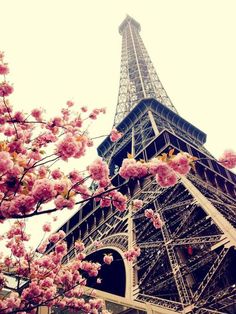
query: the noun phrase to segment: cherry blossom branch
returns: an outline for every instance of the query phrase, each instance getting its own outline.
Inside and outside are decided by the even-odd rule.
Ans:
[[[32,217],[38,215],[49,214],[58,211],[58,209],[56,208],[51,208],[53,209],[48,209],[43,211],[37,212],[33,212],[29,214],[23,215],[14,215],[10,217],[7,218],[10,219],[23,219]],[[114,187],[105,191],[87,198],[87,199],[82,200],[75,202],[75,205],[79,205],[84,203],[86,202],[102,196],[103,195],[115,190],[117,190],[123,187],[128,183],[126,182],[116,187]],[[0,216],[0,220],[5,219],[5,217],[1,215]],[[66,207],[67,206],[63,207],[66,208]]]

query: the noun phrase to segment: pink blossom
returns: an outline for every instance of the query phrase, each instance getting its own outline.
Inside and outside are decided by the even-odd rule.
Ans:
[[[92,179],[98,181],[102,180],[108,176],[109,174],[109,170],[107,165],[103,160],[102,162],[102,158],[98,158],[88,167],[88,171]]]
[[[59,242],[61,243],[57,243],[55,247],[55,251],[58,255],[59,254],[65,255],[67,252],[67,244],[64,242]]]
[[[42,119],[42,115],[41,117],[42,113],[42,110],[38,109],[34,109],[31,111],[31,115],[37,120],[35,121],[41,121]]]
[[[52,200],[55,195],[54,187],[52,182],[48,179],[44,178],[46,179],[40,179],[36,181],[35,182],[32,189],[32,195],[36,201],[47,202],[51,200]]]
[[[1,84],[0,82],[0,96],[2,97],[9,96],[13,91],[14,90],[13,87],[6,82],[2,82]]]
[[[9,73],[9,69],[7,65],[5,64],[0,64],[0,75],[5,75]]]
[[[48,170],[45,166],[41,166],[40,168],[39,166],[38,173],[41,178],[42,178],[46,176]]]
[[[75,200],[73,198],[67,199],[60,195],[54,200],[55,205],[57,209],[61,209],[66,208],[71,209],[73,208],[75,204]]]
[[[86,199],[90,197],[91,196],[91,192],[88,188],[88,187],[82,184],[80,185],[78,185],[74,187],[74,189],[79,195],[80,193],[80,195],[82,199]]]
[[[119,132],[117,129],[113,128],[110,134],[110,139],[112,142],[116,142],[118,140],[122,137],[123,133]]]
[[[57,149],[57,154],[64,160],[66,160],[71,157],[74,157],[77,151],[77,144],[74,138],[72,137],[66,137],[65,139],[58,144]]]
[[[49,243],[48,241],[44,241],[42,244],[41,243],[37,249],[38,252],[42,254],[45,252],[47,247]]]
[[[111,200],[112,199],[108,198],[105,197],[101,199],[100,202],[100,206],[101,208],[105,207],[109,207],[111,204]]]
[[[86,106],[82,106],[84,107],[81,107],[81,111],[83,112],[87,112],[88,110],[88,108]]]
[[[43,231],[46,232],[50,232],[51,230],[51,224],[49,223],[45,223],[43,226]]]
[[[84,243],[80,241],[76,241],[74,247],[75,245],[75,249],[79,251],[83,251],[85,248],[84,244],[82,244]]]
[[[155,213],[151,219],[153,223],[153,225],[156,229],[160,229],[162,227],[163,223],[161,219],[159,214],[157,213]]]
[[[88,139],[87,146],[89,147],[93,147],[94,144],[92,140],[90,139]]]
[[[63,125],[63,121],[61,117],[54,117],[51,122],[51,127],[59,126],[57,127],[59,127]]]
[[[93,112],[96,116],[97,115],[100,113],[100,109],[96,108],[94,110],[93,108]]]
[[[6,129],[5,127],[4,135],[9,137],[15,135],[15,129],[12,127],[7,127]]]
[[[50,132],[46,133],[45,133],[37,137],[36,141],[35,141],[40,147],[45,146],[47,146],[48,143],[56,142],[57,141],[57,137],[53,134]]]
[[[78,171],[76,170],[74,170],[69,173],[69,178],[73,184],[77,183],[78,182],[82,183],[84,179],[83,175]]]
[[[59,180],[55,182],[54,185],[54,190],[58,192],[58,193],[62,193],[67,191],[68,189],[68,182],[65,180]]]
[[[98,249],[104,246],[102,242],[103,241],[94,241],[94,246],[97,250]]]
[[[143,201],[141,200],[136,199],[132,201],[132,204],[134,209],[138,209],[142,208],[143,204]]]
[[[136,160],[132,158],[127,158],[123,160],[122,165],[120,168],[119,172],[120,176],[124,178],[124,179],[128,179],[133,177],[133,178],[137,177],[138,174],[136,166]]]
[[[4,57],[4,52],[2,51],[0,51],[0,61],[3,61]]]
[[[167,187],[175,185],[177,182],[177,177],[174,171],[173,170],[166,175],[160,176],[162,175],[156,175],[156,180],[158,184],[162,187]]]
[[[146,209],[144,213],[145,217],[150,218],[152,218],[154,214],[154,211],[151,209]]]
[[[152,159],[149,164],[149,169],[150,173],[154,175],[158,175],[162,177],[167,176],[172,170],[166,163],[156,158]]]
[[[120,176],[121,176],[126,179],[135,178],[140,178],[145,177],[148,173],[148,166],[147,164],[136,160],[132,158],[127,158],[123,160],[122,165],[119,171]]]
[[[117,210],[122,212],[126,210],[127,206],[127,197],[120,193],[121,192],[115,191],[112,196],[112,203],[116,208]]]
[[[191,169],[189,163],[189,159],[184,155],[180,153],[178,153],[174,158],[169,161],[168,165],[175,171],[183,175],[186,175],[190,170]]]
[[[137,257],[140,256],[141,252],[139,247],[135,247],[129,250],[124,253],[124,257],[129,261],[136,261]]]
[[[60,179],[62,177],[62,173],[59,169],[56,169],[52,170],[51,174],[52,178],[56,180],[56,179]]]
[[[236,154],[235,152],[231,150],[226,150],[228,151],[225,151],[223,155],[219,160],[220,163],[224,166],[229,169],[231,169],[235,167],[236,167]]]
[[[93,111],[91,114],[90,112],[89,118],[93,120],[96,120],[97,118],[97,113],[96,115]]]
[[[68,107],[72,107],[74,104],[74,102],[70,100],[68,100],[66,104],[67,104]]]
[[[25,116],[24,116],[23,112],[18,111],[16,112],[15,113],[13,117],[13,119],[17,121],[18,122],[23,122],[25,120]],[[19,138],[19,133],[18,136]]]
[[[83,123],[82,119],[80,117],[76,117],[78,118],[75,118],[74,123],[75,126],[79,128],[81,128]]]
[[[23,194],[15,197],[10,203],[9,211],[9,215],[12,216],[19,214],[27,214],[35,210],[35,201],[33,197],[31,196],[23,195]]]
[[[79,158],[84,155],[86,146],[87,146],[87,138],[83,136],[84,137],[75,138],[74,136],[68,135],[57,145],[57,149],[56,152],[63,160],[67,161],[69,157]]]
[[[110,184],[111,180],[107,177],[108,178],[104,178],[99,181],[99,187],[104,188],[108,187]]]
[[[60,237],[59,233],[56,233],[51,235],[50,234],[49,241],[55,243],[59,241]]]
[[[0,154],[0,173],[2,174],[10,170],[13,166],[14,165],[12,159],[11,161],[11,157],[9,153],[5,151],[1,151]]]
[[[105,254],[103,260],[104,263],[109,265],[110,264],[111,264],[113,260],[113,256],[110,254]]]
[[[107,108],[103,107],[101,109],[100,107],[100,112],[104,114],[106,113],[106,109]]]

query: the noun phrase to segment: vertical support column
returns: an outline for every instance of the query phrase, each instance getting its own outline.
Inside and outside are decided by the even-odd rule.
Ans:
[[[135,272],[133,262],[129,261],[128,263],[127,261],[127,276],[126,281],[127,285],[126,290],[126,297],[132,300],[134,299],[134,287],[137,283],[137,279],[135,275]],[[128,210],[127,219],[128,217],[128,250],[132,249],[136,242],[135,237],[134,229],[134,225],[132,215],[132,206],[130,206]]]
[[[135,136],[134,127],[132,127],[132,132],[131,147],[131,153],[134,157],[135,155]]]
[[[149,109],[148,114],[149,118],[154,132],[156,136],[159,135],[160,132],[159,131],[156,124],[155,120],[151,111]]]

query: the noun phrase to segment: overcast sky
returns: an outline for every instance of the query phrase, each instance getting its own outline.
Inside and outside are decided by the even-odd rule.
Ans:
[[[121,45],[121,37],[118,32],[118,27],[128,13],[141,24],[141,36],[157,71],[158,75],[174,105],[183,117],[206,133],[208,138],[206,147],[218,158],[226,148],[236,149],[235,137],[236,97],[235,89],[236,55],[235,33],[236,29],[236,0],[231,0],[118,0],[37,0],[0,0],[0,50],[4,51],[11,70],[9,80],[14,83],[15,91],[11,98],[12,103],[19,109],[26,111],[38,106],[46,108],[51,114],[60,109],[68,99],[72,99],[79,105],[87,105],[91,107],[106,106],[109,112],[99,123],[95,130],[96,135],[109,133],[113,121],[117,100],[119,80]]]

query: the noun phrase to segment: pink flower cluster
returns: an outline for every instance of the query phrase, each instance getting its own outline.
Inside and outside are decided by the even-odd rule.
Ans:
[[[73,209],[75,204],[75,201],[73,197],[72,199],[72,197],[68,199],[62,196],[63,195],[59,195],[55,198],[54,203],[56,207],[56,208],[60,210],[64,208]]]
[[[43,231],[46,232],[51,232],[51,224],[49,223],[45,223],[43,226]]]
[[[126,179],[135,179],[144,177],[150,174],[155,176],[158,184],[163,187],[167,187],[175,185],[177,182],[177,173],[185,175],[190,171],[190,164],[191,160],[186,154],[180,153],[175,156],[165,161],[162,161],[161,158],[155,158],[148,162],[140,161],[136,161],[135,159],[131,158],[124,159],[120,168],[119,172],[120,176]]]
[[[219,160],[220,163],[224,166],[229,169],[231,169],[235,167],[236,167],[236,154],[235,152],[231,150],[226,150],[228,151],[225,151],[223,155]]]
[[[126,179],[135,178],[140,178],[146,176],[148,173],[148,167],[146,163],[143,163],[132,158],[127,158],[123,160],[122,165],[119,171],[120,176],[121,176]]]
[[[136,199],[132,201],[133,210],[134,209],[138,209],[142,208],[143,204],[143,201],[141,200]]]
[[[0,75],[5,75],[9,73],[9,69],[7,65],[8,64],[0,64]]]
[[[102,158],[98,158],[89,166],[88,167],[88,171],[90,175],[93,180],[98,181],[106,180],[108,179],[109,171],[108,166],[103,160],[102,162]]]
[[[0,96],[3,97],[9,96],[13,91],[14,90],[13,87],[6,82],[2,82],[1,84],[0,82]]]
[[[153,225],[156,229],[160,229],[162,227],[163,223],[158,213],[153,213],[155,212],[151,209],[146,209],[144,213],[145,217],[150,219],[152,221]]]
[[[110,265],[113,261],[113,256],[110,254],[105,254],[103,258],[103,262],[106,264]]]
[[[112,199],[112,203],[117,210],[121,212],[125,211],[127,208],[127,197],[120,192],[116,191],[118,190],[113,190],[113,191],[109,193],[111,195]]]
[[[36,108],[32,110],[31,113],[31,114],[36,120],[37,121],[39,122],[42,121],[42,110],[41,110],[37,108]]]
[[[105,114],[106,113],[106,109],[104,108],[98,108],[94,109],[89,115],[89,118],[93,120],[97,119],[97,116],[101,113]],[[81,108],[83,108],[85,107],[80,108],[83,110],[81,111],[85,111]]]
[[[87,138],[84,136],[79,136],[77,139],[76,137],[71,135],[67,135],[62,141],[57,144],[57,148],[56,153],[62,159],[66,161],[70,158],[72,157],[74,158],[78,158],[82,157],[85,153],[87,144]]]
[[[140,256],[141,252],[139,247],[135,247],[129,250],[124,253],[124,257],[128,260],[126,261],[136,261],[137,257]]]
[[[36,201],[47,202],[51,201],[54,197],[56,194],[53,183],[48,179],[44,178],[45,179],[40,179],[36,181],[35,182],[32,189],[32,195]]]
[[[5,173],[11,169],[12,169],[13,165],[13,162],[9,153],[5,151],[1,151],[0,154],[0,174],[4,174]]]
[[[110,140],[113,142],[115,142],[119,140],[123,135],[122,133],[117,130],[118,129],[113,128],[110,134]]]
[[[85,248],[84,243],[78,240],[79,241],[76,241],[74,246],[76,250],[81,251],[83,251]]]
[[[178,153],[174,158],[169,161],[168,165],[175,171],[182,175],[186,175],[190,170],[189,160],[187,156],[188,155],[186,155],[182,153]]]

